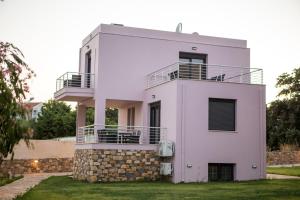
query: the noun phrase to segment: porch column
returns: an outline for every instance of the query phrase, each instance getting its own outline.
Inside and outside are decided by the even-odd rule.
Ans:
[[[86,106],[84,105],[77,104],[77,112],[76,127],[76,132],[77,132],[79,127],[85,126],[86,120]]]
[[[95,101],[95,111],[94,124],[99,125],[105,125],[105,107],[106,107],[105,103],[105,99],[99,98],[98,97]]]

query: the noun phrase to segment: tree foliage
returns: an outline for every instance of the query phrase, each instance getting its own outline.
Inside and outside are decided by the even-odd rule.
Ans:
[[[112,108],[106,108],[106,116],[105,121],[106,125],[117,125],[118,123],[118,109]]]
[[[35,74],[28,66],[24,61],[24,57],[21,51],[11,43],[0,42],[0,165],[2,160],[7,157],[10,152],[13,156],[13,149],[16,144],[23,138],[28,145],[29,133],[29,126],[23,121],[25,114],[25,109],[22,103],[26,97],[29,91],[28,80],[32,78]]]
[[[105,124],[108,125],[117,125],[118,123],[118,109],[112,108],[106,108],[106,112]],[[94,108],[88,108],[86,114],[86,125],[93,125],[94,123]]]
[[[276,87],[281,88],[281,90],[278,95],[279,96],[284,96],[290,98],[299,98],[300,94],[300,68],[295,68],[291,74],[285,73],[284,73],[278,77]]]
[[[284,73],[278,77],[276,87],[281,89],[278,95],[279,97],[283,97],[282,99],[278,99],[270,103],[267,109],[267,143],[269,148],[273,150],[279,149],[280,145],[286,144],[290,144],[295,145],[299,147],[300,143],[300,95],[300,68],[298,68],[293,70],[292,74]]]
[[[76,132],[76,111],[72,111],[70,106],[67,105],[63,102],[58,101],[54,100],[50,100],[42,106],[41,111],[37,119],[33,124],[34,134],[34,138],[39,139],[49,139],[59,137],[74,136]]]

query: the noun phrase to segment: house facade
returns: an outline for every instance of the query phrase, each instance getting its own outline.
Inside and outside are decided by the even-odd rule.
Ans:
[[[79,67],[78,72],[66,73],[57,79],[54,97],[58,100],[78,102],[77,125],[77,140],[74,165],[74,177],[81,180],[96,181],[121,181],[145,179],[154,180],[166,178],[175,183],[182,182],[195,182],[260,179],[265,177],[265,153],[266,149],[265,118],[265,88],[262,70],[257,68],[250,68],[250,51],[245,40],[240,40],[206,36],[202,36],[197,33],[189,34],[128,27],[116,24],[107,25],[101,24],[89,36],[84,39],[80,50]],[[105,109],[109,107],[118,109],[118,126],[105,125]],[[93,126],[85,126],[86,107],[95,107],[95,120]]]

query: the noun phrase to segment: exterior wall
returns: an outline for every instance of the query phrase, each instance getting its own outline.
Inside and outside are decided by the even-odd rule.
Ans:
[[[86,180],[90,182],[103,182],[126,181],[149,180],[157,180],[159,177],[159,167],[160,163],[156,151],[151,150],[111,149],[77,149],[75,153],[74,162],[74,168],[73,175],[74,179],[82,180]]]
[[[42,159],[15,159],[12,161],[8,160],[4,160],[0,167],[0,177],[5,176],[10,173],[16,174],[37,173],[42,173],[63,172],[72,172],[73,166],[73,158],[46,158]]]
[[[177,91],[177,81],[172,81],[167,83],[166,83],[159,86],[148,89],[145,93],[145,97],[143,107],[143,113],[146,113],[144,119],[144,124],[149,125],[149,120],[150,122],[149,115],[150,110],[149,108],[149,104],[160,101],[161,107],[161,115],[160,113],[161,120],[160,118],[161,127],[166,128],[167,128],[167,138],[165,138],[174,142],[176,141],[176,135],[177,113],[177,98],[178,100]]]
[[[52,172],[71,172],[73,167],[74,147],[75,142],[67,141],[41,140],[30,140],[31,147],[29,149],[23,140],[14,148],[14,159],[12,162],[9,155],[6,160],[4,160],[0,167],[0,176],[9,173],[20,174],[29,173]]]
[[[127,118],[128,108],[134,107],[135,109],[135,118],[134,122],[135,126],[142,126],[143,123],[142,118],[143,120],[142,105],[141,103],[132,103],[125,106],[119,107],[118,110],[118,125],[121,126],[127,126]]]
[[[75,147],[75,142],[73,141],[66,141],[46,140],[30,140],[30,147],[28,148],[24,141],[20,141],[20,143],[14,147],[14,159],[37,159],[58,158],[72,158],[74,157]],[[7,160],[10,160],[10,156],[8,156]]]
[[[300,151],[274,151],[270,152],[267,152],[267,164],[270,165],[277,165],[294,164],[300,164]]]
[[[235,180],[248,180],[265,178],[265,153],[266,149],[265,142],[266,138],[265,131],[265,87],[258,85],[232,84],[230,83],[217,83],[205,81],[178,81],[179,94],[182,98],[178,102],[179,106],[182,105],[182,110],[178,115],[181,119],[181,128],[178,128],[176,144],[176,154],[175,159],[182,161],[181,166],[183,170],[175,172],[175,177],[181,177],[181,179],[176,178],[174,182],[185,181],[183,182],[208,181],[208,163],[235,163]],[[221,98],[236,99],[236,131],[232,132],[216,131],[208,131],[208,100],[210,97],[215,98]],[[186,166],[189,164],[193,166],[190,169]],[[256,169],[252,168],[253,165],[257,165]],[[175,163],[176,169],[179,163]]]
[[[144,101],[144,93],[146,86],[146,75],[164,67],[179,61],[179,51],[187,52],[208,54],[208,64],[217,64],[237,66],[249,67],[250,63],[250,51],[246,46],[246,42],[241,40],[236,40],[175,33],[160,31],[155,31],[125,27],[119,27],[107,25],[102,25],[92,33],[93,40],[89,41],[85,38],[82,54],[87,45],[96,42],[98,37],[99,43],[98,56],[95,61],[97,68],[95,71],[96,75],[96,85],[94,97],[95,101],[96,113],[95,124],[103,124],[104,120],[104,112],[102,112],[105,106],[105,99]],[[142,112],[141,116],[146,116],[148,113]],[[196,46],[197,50],[191,48]],[[148,36],[144,35],[148,32]],[[140,124],[145,126],[148,124]],[[83,65],[83,60],[80,64]]]

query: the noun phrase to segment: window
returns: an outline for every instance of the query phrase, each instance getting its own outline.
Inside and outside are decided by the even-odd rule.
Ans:
[[[208,181],[233,181],[234,179],[234,164],[215,163],[214,163],[209,163],[208,166]]]
[[[235,131],[236,117],[236,100],[230,99],[225,99],[209,98],[209,130],[233,131]]]
[[[135,116],[135,108],[133,107],[129,108],[128,107],[127,116],[127,125],[130,126],[134,126]]]

